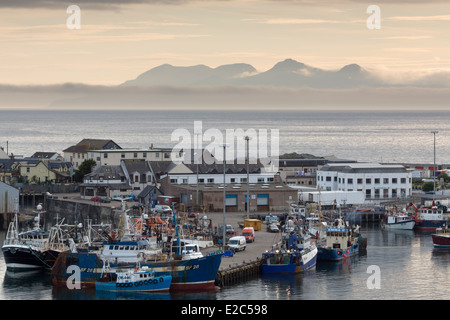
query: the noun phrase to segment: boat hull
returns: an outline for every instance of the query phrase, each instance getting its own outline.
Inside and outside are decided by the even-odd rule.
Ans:
[[[384,229],[391,230],[412,230],[416,224],[415,220],[411,220],[407,221],[403,221],[394,223],[384,223],[383,225]]]
[[[112,282],[106,282],[98,281],[94,284],[97,291],[102,291],[125,292],[160,292],[169,291],[171,285],[172,277],[173,276],[167,275],[165,276],[160,276],[153,279],[149,279],[144,281],[138,281],[126,283]]]
[[[432,239],[434,247],[439,248],[450,248],[450,234],[441,235],[439,234],[432,234]]]
[[[316,267],[317,257],[318,250],[315,248],[306,254],[302,255],[302,260],[300,264],[293,263],[285,264],[271,264],[263,263],[261,270],[262,274],[296,274],[308,271],[313,269]]]
[[[433,231],[437,229],[437,228],[441,228],[445,226],[445,220],[418,220],[415,225],[415,229],[419,230],[428,231]]]
[[[170,291],[196,290],[217,289],[214,283],[222,258],[222,253],[214,254],[200,258],[187,260],[177,260],[162,262],[141,263],[142,268],[145,266],[155,271],[156,275],[165,274],[169,273],[172,277]],[[103,264],[95,253],[83,252],[76,253],[64,252],[59,255],[51,272],[52,283],[57,286],[66,286],[68,282],[72,281],[73,275],[73,271],[69,273],[67,271],[69,266],[75,267],[79,267],[79,274],[77,279],[82,287],[93,287],[101,276]],[[135,264],[120,265],[120,268],[134,268]],[[119,266],[111,263],[110,267],[112,271]]]
[[[321,245],[318,249],[318,253],[317,260],[326,262],[327,261],[340,261],[356,255],[359,253],[359,246],[357,245],[352,245],[351,247],[344,249],[338,248],[334,248],[326,247],[325,245]]]
[[[3,246],[2,250],[4,257],[6,266],[8,270],[20,270],[41,269],[45,267],[45,264],[41,252],[34,250],[28,246]]]

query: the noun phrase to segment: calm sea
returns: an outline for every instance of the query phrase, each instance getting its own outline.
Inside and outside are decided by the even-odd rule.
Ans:
[[[193,137],[194,129],[194,121],[202,121],[203,132],[209,129],[219,129],[224,135],[226,129],[241,130],[279,129],[280,153],[290,152],[309,153],[318,156],[334,155],[339,158],[362,161],[389,162],[433,163],[433,137],[432,130],[438,130],[436,137],[436,163],[450,163],[450,149],[445,146],[450,145],[450,111],[282,111],[134,111],[99,110],[87,111],[32,111],[0,110],[0,146],[6,147],[9,142],[9,152],[19,155],[29,156],[38,151],[60,152],[86,138],[111,139],[124,148],[147,148],[152,144],[156,147],[166,147],[173,148],[177,142],[171,142],[171,134],[176,129],[187,129]]]

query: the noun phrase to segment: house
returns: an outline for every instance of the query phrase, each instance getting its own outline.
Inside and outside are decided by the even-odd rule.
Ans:
[[[20,176],[19,172],[16,167],[17,167],[17,164],[15,160],[7,158],[8,159],[0,159],[0,182],[4,182],[5,183],[10,184],[14,183],[16,179]]]
[[[149,186],[156,187],[160,174],[155,175],[153,170],[149,161],[136,161],[131,160],[127,161],[121,161],[119,165],[107,165],[97,166],[91,173],[84,176],[84,181],[80,186],[80,193],[82,198],[87,199],[96,196],[106,196],[112,198],[116,196],[124,197],[131,196],[137,197]]]
[[[63,149],[64,155],[64,160],[71,162],[75,170],[78,169],[79,166],[84,160],[89,159],[88,155],[88,151],[93,150],[108,150],[121,149],[121,147],[112,140],[92,139],[84,139],[78,143],[64,150]]]
[[[316,174],[317,170],[323,166],[328,163],[349,163],[357,161],[342,160],[338,159],[318,158],[306,158],[304,159],[279,159],[279,167],[280,177],[282,181],[286,184],[291,186],[302,187],[307,187],[316,188]]]
[[[60,161],[54,161],[37,159],[29,158],[24,158],[17,162],[16,163],[20,176],[22,176],[26,182],[31,183],[53,183],[70,182],[71,178],[71,173],[72,171],[70,162]]]
[[[107,165],[119,165],[123,161],[132,160],[137,161],[137,160],[154,162],[157,161],[170,161],[178,159],[182,159],[183,154],[179,152],[175,152],[168,148],[153,148],[153,146],[148,149],[118,149],[96,150],[89,150],[87,156],[88,159],[92,159],[96,161],[96,166]]]
[[[317,185],[320,190],[333,191],[363,191],[365,195],[366,200],[372,201],[393,199],[406,198],[412,195],[412,175],[411,171],[401,165],[370,163],[342,163],[330,164],[325,165],[317,171]]]

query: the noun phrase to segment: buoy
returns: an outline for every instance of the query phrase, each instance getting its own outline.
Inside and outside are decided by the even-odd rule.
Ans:
[[[344,253],[343,257],[346,258],[347,257]]]

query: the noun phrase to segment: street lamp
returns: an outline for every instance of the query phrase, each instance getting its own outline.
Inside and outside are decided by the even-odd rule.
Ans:
[[[225,250],[226,236],[226,189],[226,150],[227,144],[222,144],[223,150],[223,241],[222,245],[224,250]]]
[[[246,155],[247,173],[247,198],[246,205],[247,219],[249,219],[250,202],[249,189],[249,143],[250,137],[248,136],[245,137],[246,143]]]
[[[434,140],[434,156],[433,173],[433,187],[434,185],[433,192],[433,200],[435,199],[436,187],[435,175],[436,171],[436,134],[439,132],[437,131],[431,131],[432,134],[433,132]]]

